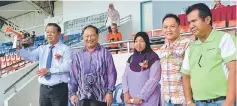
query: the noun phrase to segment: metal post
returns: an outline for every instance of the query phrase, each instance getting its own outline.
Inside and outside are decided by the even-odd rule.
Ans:
[[[2,75],[2,71],[0,69],[0,78],[3,78],[1,77]]]
[[[154,34],[154,30],[152,30],[152,35],[151,35],[153,38]]]
[[[127,52],[130,53],[130,44],[128,40],[127,45]]]

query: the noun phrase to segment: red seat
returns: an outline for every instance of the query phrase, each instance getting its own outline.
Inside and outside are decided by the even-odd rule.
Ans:
[[[22,62],[21,63],[20,61],[19,66],[23,66],[24,68],[26,61]]]
[[[226,8],[227,12],[226,15],[227,15],[226,19],[227,17],[227,20],[231,20],[232,18],[232,10],[231,6],[227,6]]]
[[[236,5],[232,5],[234,6],[227,6],[226,8],[227,10],[226,9],[227,13],[227,20],[236,20]]]
[[[69,37],[69,35],[65,35],[64,37],[63,35],[64,41],[67,41]]]
[[[1,57],[0,56],[0,61],[5,61],[5,59],[6,61],[5,56]]]
[[[185,13],[184,20],[184,25],[182,26],[188,26],[189,25],[188,22],[187,15]]]
[[[183,26],[185,25],[185,14],[180,14],[179,17],[180,21],[180,25]]]
[[[236,5],[232,5],[234,6],[231,6],[232,10],[232,20],[236,20]]]
[[[153,36],[163,36],[163,33],[161,29],[157,29],[159,30],[154,30],[153,32]]]
[[[236,25],[236,20],[229,20],[229,22],[228,26],[231,27],[235,27]]]
[[[1,62],[1,68],[5,68],[7,66],[7,62],[6,61],[2,61],[4,62]]]
[[[16,59],[14,60],[20,61],[21,60],[21,56],[20,55],[16,55]]]
[[[11,55],[11,61],[17,60],[16,59],[16,55]]]
[[[13,59],[12,64],[16,63],[16,60],[14,60]]]
[[[13,61],[7,61],[7,66],[9,66],[13,64]]]
[[[147,36],[151,37],[152,35],[152,31],[145,32],[149,35]]]
[[[221,20],[220,18],[221,22],[223,20],[227,20],[227,7],[223,7],[225,8],[220,8],[220,13],[221,11],[220,15],[221,13]]]
[[[181,31],[179,32],[183,33],[190,32],[190,29],[188,25],[186,26],[181,26]]]
[[[213,27],[216,28],[222,28],[226,27],[226,21],[224,20],[222,21],[214,21],[212,24]]]
[[[212,14],[212,22],[219,21],[221,20],[221,16],[220,11],[221,13],[221,8],[217,9],[213,9],[211,10]]]
[[[15,60],[14,59],[13,64],[18,62],[19,61]],[[13,67],[17,68],[18,66],[18,64],[14,65]]]
[[[11,55],[6,55],[6,61],[10,61],[11,59]]]

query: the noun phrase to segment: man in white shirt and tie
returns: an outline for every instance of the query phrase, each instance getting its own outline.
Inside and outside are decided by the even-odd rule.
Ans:
[[[39,46],[38,48],[31,52],[24,49],[18,50],[18,54],[22,56],[25,60],[35,61],[39,61],[39,69],[37,72],[38,77],[38,81],[40,84],[40,101],[39,99],[40,106],[67,106],[68,104],[68,88],[67,84],[69,80],[69,73],[71,69],[72,59],[71,57],[72,55],[71,49],[67,46],[60,42],[61,30],[60,26],[59,26],[55,23],[49,23],[46,27],[46,33],[47,39],[49,44]]]

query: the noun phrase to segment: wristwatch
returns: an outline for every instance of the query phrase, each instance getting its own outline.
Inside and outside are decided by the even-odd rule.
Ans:
[[[108,94],[109,94],[113,95],[113,91],[112,90],[108,90],[107,93]]]
[[[51,75],[50,69],[48,69],[48,71],[47,75]]]

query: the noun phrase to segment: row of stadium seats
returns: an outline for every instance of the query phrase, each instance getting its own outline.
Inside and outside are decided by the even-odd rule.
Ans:
[[[31,63],[28,61],[10,61],[6,62],[0,62],[1,69],[0,76],[1,78],[1,75],[5,74],[9,74],[7,73],[14,71],[21,69],[23,69],[24,68],[26,64]]]
[[[156,30],[155,30],[147,32],[147,33],[149,36],[150,37],[155,36],[153,37],[163,36],[162,30],[160,29]],[[164,41],[164,40],[159,41],[160,43],[153,45],[152,44],[152,49],[155,51],[159,50],[159,49],[161,45],[157,45],[165,42]],[[232,29],[230,30],[224,30],[225,32],[230,33],[234,35],[236,35],[236,29]],[[129,44],[130,48],[130,52],[133,52],[134,47],[134,43],[132,42],[129,43],[130,45]],[[195,36],[193,35],[185,35],[184,37],[194,40],[195,40]],[[125,49],[123,50],[118,51],[118,53],[127,53],[127,50]],[[123,48],[127,48],[127,43],[123,43]],[[117,53],[113,51],[110,53],[115,54]],[[226,28],[225,26],[224,28]]]
[[[43,40],[37,40],[39,41],[34,41],[34,46],[37,47],[40,45],[44,44],[46,42]]]
[[[236,20],[236,5],[232,5],[234,6],[227,6],[222,8],[214,9],[211,10],[212,14],[212,21],[214,22],[223,21]],[[188,26],[187,15],[185,14],[181,14],[179,15],[180,21],[181,26]]]
[[[0,69],[3,68],[4,68],[10,65],[20,61],[24,59],[20,58],[22,57],[18,55],[5,55],[7,56],[0,57]]]
[[[214,29],[215,28],[220,28],[231,27],[235,27],[236,25],[236,5],[232,5],[234,6],[227,6],[223,8],[213,9],[212,8],[213,19],[212,21]],[[179,16],[181,24],[181,33],[185,33],[190,32],[190,30],[187,19],[187,15],[185,14],[180,14]],[[160,30],[157,30],[153,31],[153,36],[159,36],[163,35],[161,28]],[[236,31],[234,30],[229,30],[225,32],[231,32],[229,33],[235,34]],[[148,35],[151,36],[152,36],[152,31],[147,32]]]
[[[38,41],[45,40],[45,36],[43,35],[35,37],[35,41]]]
[[[2,57],[0,57],[0,62],[9,61],[16,61],[14,60],[19,61],[17,60],[22,60],[21,56],[19,55],[15,55],[17,54],[13,55],[6,55]]]

